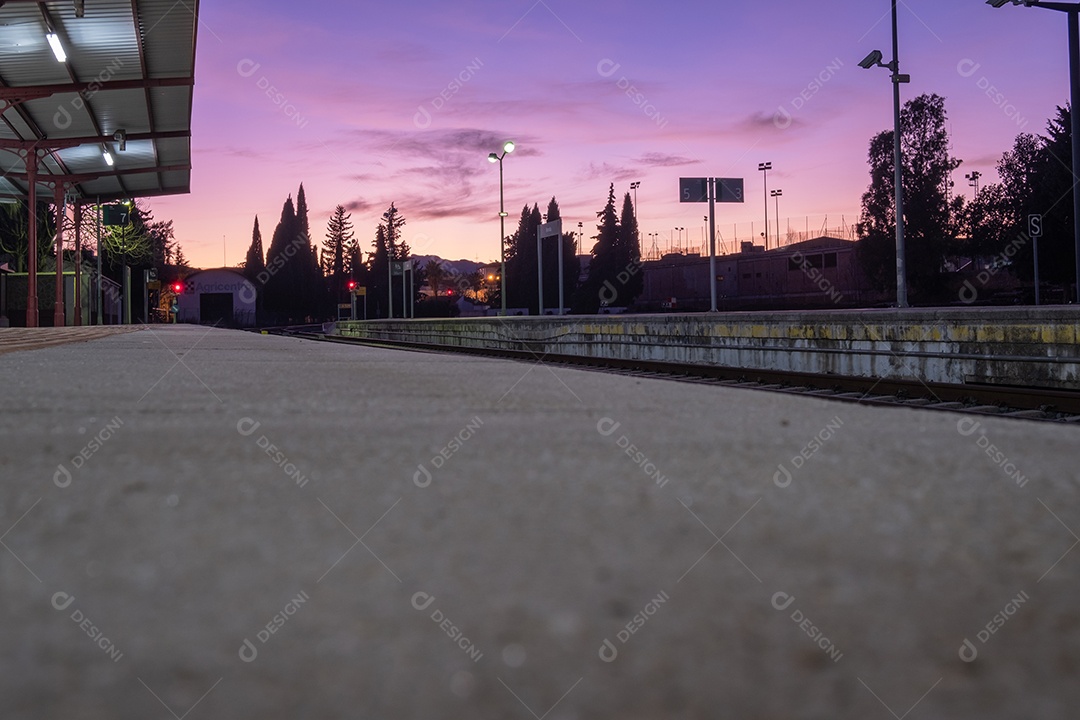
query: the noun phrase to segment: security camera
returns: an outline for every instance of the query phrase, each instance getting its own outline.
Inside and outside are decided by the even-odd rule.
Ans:
[[[126,151],[126,131],[123,129],[119,129],[115,131],[113,136],[115,141],[118,143],[118,151]]]
[[[865,69],[880,65],[883,58],[882,52],[878,50],[874,50],[865,58],[859,63],[859,66]]]

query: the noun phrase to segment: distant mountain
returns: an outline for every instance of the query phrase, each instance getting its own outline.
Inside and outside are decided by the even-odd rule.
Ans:
[[[426,265],[429,260],[435,260],[441,263],[446,270],[458,274],[467,275],[476,271],[484,264],[476,261],[463,259],[455,260],[447,260],[436,255],[415,255],[412,259],[420,261],[421,266]]]

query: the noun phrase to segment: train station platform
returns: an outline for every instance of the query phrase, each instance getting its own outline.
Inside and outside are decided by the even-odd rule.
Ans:
[[[153,717],[212,718],[783,718],[1073,718],[1080,703],[1080,611],[1077,607],[1080,519],[1076,426],[863,405],[494,359],[354,346],[191,326],[162,326],[75,343],[0,354],[5,391],[0,404],[0,705],[4,719]]]

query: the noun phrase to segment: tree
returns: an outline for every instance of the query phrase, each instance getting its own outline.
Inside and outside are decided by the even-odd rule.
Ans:
[[[946,256],[955,247],[957,224],[945,193],[950,175],[962,162],[950,156],[944,99],[935,94],[920,96],[906,103],[901,114],[901,141],[903,168],[905,256],[908,282],[914,294],[925,299],[941,288],[940,276]],[[864,240],[860,248],[859,256],[866,272],[882,291],[895,290],[895,245],[890,259],[890,244],[895,236],[896,218],[892,199],[895,189],[893,157],[893,133],[887,130],[871,139],[869,154],[871,183],[863,197],[859,231]]]
[[[401,228],[406,224],[406,220],[397,209],[395,203],[392,203],[382,216],[382,222],[379,227],[382,231],[382,236],[386,247],[385,251],[389,262],[401,262],[408,258],[410,250],[407,244],[401,240]],[[402,278],[401,283],[406,280],[404,274],[397,276],[392,275],[387,278],[388,286],[388,292],[396,293],[393,297],[401,298],[401,293],[397,291],[397,282],[392,278],[397,277]],[[392,300],[388,304],[388,308],[394,305]],[[382,268],[388,271],[387,267]]]
[[[578,294],[575,304],[575,312],[594,313],[598,311],[602,303],[611,304],[602,300],[601,291],[608,289],[606,283],[614,286],[618,281],[620,255],[619,244],[619,224],[616,212],[613,184],[610,184],[607,204],[597,215],[599,220],[598,235],[594,236],[596,240],[591,252],[593,257],[590,263],[588,277]]]
[[[28,268],[29,235],[27,207],[24,200],[13,204],[0,204],[0,254],[10,256],[12,269],[21,272],[26,272]],[[55,213],[47,203],[38,203],[37,212],[37,265],[39,269],[43,267],[45,261],[50,255],[50,243],[54,246]]]
[[[297,236],[304,239],[304,246],[300,248],[298,268],[299,282],[298,290],[305,315],[311,315],[317,317],[326,316],[331,309],[328,305],[331,301],[323,272],[320,266],[318,251],[312,241],[308,216],[308,207],[304,187],[301,182],[298,190],[296,208],[296,228]]]
[[[1039,241],[1041,282],[1068,284],[1075,281],[1075,250],[1072,195],[1074,189],[1071,168],[1071,108],[1058,107],[1056,115],[1047,122],[1047,136],[1018,136],[1012,152],[1004,155],[999,165],[1008,217],[1008,223],[995,251],[1001,254],[1010,243],[1014,246],[1013,266],[1019,277],[1031,281],[1034,273],[1033,245],[1027,234],[1027,217],[1032,214],[1043,214],[1043,236]]]
[[[517,230],[507,241],[505,250],[507,301],[508,308],[528,308],[530,313],[537,314],[539,302],[538,297],[536,243],[537,231],[543,220],[538,207],[534,204],[531,210],[527,204],[522,209]]]
[[[630,306],[644,289],[643,273],[641,267],[640,236],[636,218],[636,213],[629,191],[624,197],[619,227],[619,240],[617,246],[617,272],[613,288],[605,288],[606,292],[602,301],[606,301],[609,305],[622,306]],[[607,299],[612,293],[614,297]]]
[[[258,283],[258,277],[266,268],[264,257],[262,239],[258,218],[259,217],[255,216],[252,234],[252,240],[245,257],[244,274],[247,279],[254,283]]]
[[[281,216],[272,236],[271,242],[266,257],[266,271],[268,275],[264,290],[266,310],[279,321],[296,320],[304,316],[304,308],[298,292],[302,277],[301,262],[296,259],[306,247],[306,239],[298,235],[298,225],[291,194],[283,205]]]
[[[424,269],[427,282],[431,287],[433,296],[439,296],[443,281],[447,276],[446,272],[439,261],[432,259],[427,262]]]
[[[323,244],[323,272],[329,279],[333,295],[338,296],[345,289],[347,252],[355,240],[351,218],[344,206],[339,204],[335,209],[328,223],[326,237]]]

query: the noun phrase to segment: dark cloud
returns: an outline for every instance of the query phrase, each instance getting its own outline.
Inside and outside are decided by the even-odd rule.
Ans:
[[[641,156],[632,160],[632,162],[653,167],[674,167],[701,163],[701,159],[692,159],[684,156],[653,152],[648,152]]]
[[[617,182],[627,180],[638,175],[639,171],[633,168],[627,168],[615,166],[609,163],[605,162],[599,164],[595,163],[591,163],[583,170],[582,175],[583,179],[588,180],[602,180],[606,182]]]
[[[363,213],[373,209],[376,207],[374,203],[364,198],[358,198],[344,204],[345,209],[350,213],[356,212]]]

